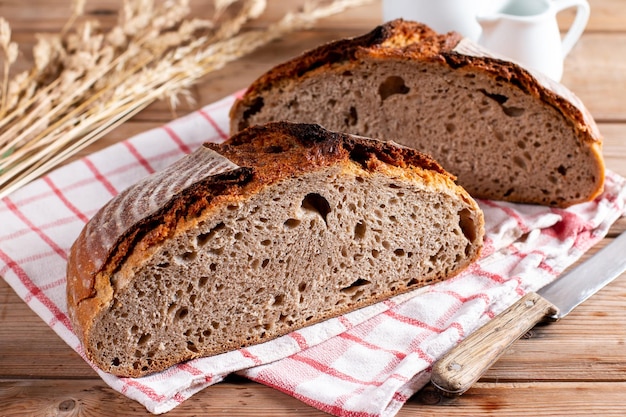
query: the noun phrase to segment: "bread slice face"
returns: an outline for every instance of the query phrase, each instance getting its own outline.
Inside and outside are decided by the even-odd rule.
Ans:
[[[386,142],[330,132],[316,125],[273,123],[246,129],[221,145],[207,144],[158,175],[151,176],[117,196],[93,217],[72,247],[68,265],[68,305],[73,324],[89,358],[101,369],[120,376],[143,376],[193,358],[212,355],[267,341],[289,332],[455,275],[479,257],[484,233],[483,214],[475,202],[434,160],[411,149]]]
[[[231,134],[251,125],[279,120],[320,124],[329,129],[394,141],[429,154],[447,170],[458,177],[458,181],[473,197],[564,207],[593,199],[602,191],[604,180],[604,165],[601,153],[601,136],[593,119],[578,98],[563,86],[537,74],[532,74],[514,63],[494,57],[457,34],[440,35],[419,23],[397,20],[378,27],[368,34],[323,45],[274,68],[255,81],[231,109]]]

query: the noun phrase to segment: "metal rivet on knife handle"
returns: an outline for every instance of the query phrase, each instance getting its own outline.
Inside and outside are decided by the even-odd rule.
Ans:
[[[503,312],[472,334],[451,350],[434,365],[431,378],[433,385],[445,395],[450,396],[460,395],[467,391],[505,351],[509,346],[542,320],[556,314],[557,308],[542,297],[535,293],[529,293]]]

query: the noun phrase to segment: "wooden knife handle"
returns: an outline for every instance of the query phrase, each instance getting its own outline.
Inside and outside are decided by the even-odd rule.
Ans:
[[[556,314],[558,309],[552,304],[538,294],[532,292],[527,294],[506,310],[491,320],[485,325],[470,335],[440,359],[432,368],[431,383],[446,396],[454,396],[463,394],[490,368],[511,344],[522,336],[539,322],[545,318]]]

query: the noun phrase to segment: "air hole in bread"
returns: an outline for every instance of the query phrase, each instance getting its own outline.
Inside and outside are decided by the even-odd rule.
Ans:
[[[168,315],[173,313],[177,308],[177,304],[174,302],[173,302],[168,306],[167,313]]]
[[[523,108],[512,106],[507,106],[503,105],[510,99],[507,96],[495,93],[490,93],[483,89],[477,90],[488,98],[498,103],[501,108],[506,115],[510,117],[520,117],[525,113],[525,109]]]
[[[328,200],[319,194],[315,193],[308,193],[304,198],[301,204],[301,208],[306,211],[311,213],[315,213],[319,215],[324,221],[327,225],[327,217],[331,210]]]
[[[363,221],[359,221],[355,226],[354,231],[354,239],[356,240],[360,240],[364,238],[365,236],[367,227]]]
[[[394,251],[394,255],[398,256],[399,257],[405,256],[405,251],[403,249],[399,248],[395,250]]]
[[[525,170],[526,168],[527,170],[527,165],[523,158],[522,158],[519,156],[515,156],[513,159],[514,164],[520,168]]]
[[[189,311],[187,307],[180,307],[182,308],[178,309],[175,315],[175,319],[177,320],[181,320],[185,318],[188,315]]]
[[[291,325],[293,324],[293,320],[288,316],[281,313],[279,316],[278,321],[278,322],[283,323],[285,323],[290,326]]]
[[[421,282],[417,279],[413,278],[406,283],[407,288],[408,287],[411,287],[420,283]]]
[[[389,76],[379,85],[378,92],[380,96],[382,101],[386,100],[390,96],[398,94],[407,94],[410,90],[410,88],[406,86],[403,78],[399,76]]]
[[[275,295],[273,300],[271,304],[273,306],[279,306],[283,304],[284,302],[284,295],[282,294],[279,294]]]
[[[260,97],[255,98],[251,105],[244,111],[243,116],[242,122],[239,123],[239,127],[240,131],[249,125],[244,121],[250,117],[256,114],[262,110],[264,106],[264,101],[263,97],[259,96]]]
[[[356,108],[354,106],[350,106],[349,111],[344,120],[345,126],[350,127],[355,126],[358,122],[358,116]]]
[[[142,335],[138,340],[137,345],[142,346],[146,344],[147,344],[151,337],[151,334],[147,333],[148,334],[142,334]]]
[[[567,168],[565,166],[561,165],[557,168],[557,172],[562,175],[565,176],[567,172]]]
[[[198,246],[203,246],[207,244],[209,240],[210,240],[220,231],[225,228],[224,222],[220,222],[214,227],[206,233],[202,233],[197,236],[196,241]]]
[[[351,294],[355,293],[359,288],[364,286],[370,284],[371,282],[367,280],[359,278],[351,284],[349,286],[345,287],[340,290],[342,293]]]
[[[292,218],[289,219],[284,222],[284,224],[285,228],[290,229],[296,228],[301,222],[300,220]]]
[[[501,106],[505,114],[510,117],[520,117],[525,113],[525,109],[523,108],[511,106],[512,107],[502,106]]]
[[[196,346],[193,342],[189,341],[187,343],[187,349],[192,352],[197,353],[199,352]]]
[[[195,260],[197,256],[197,252],[193,251],[188,251],[179,256],[176,256],[175,259],[179,264],[182,263],[186,263],[191,262]]]
[[[468,209],[464,209],[459,212],[459,226],[462,232],[469,242],[473,242],[477,237],[475,228],[474,223],[472,219],[472,213]]]
[[[211,248],[209,251],[210,254],[217,256],[221,256],[224,252],[224,248],[223,247],[219,247],[217,248]]]

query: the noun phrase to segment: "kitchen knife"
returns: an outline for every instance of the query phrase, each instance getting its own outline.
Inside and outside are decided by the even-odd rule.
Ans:
[[[471,387],[481,376],[504,352],[510,345],[542,320],[559,320],[626,270],[626,231],[588,260],[574,268],[538,291],[529,293],[458,344],[446,354],[432,368],[431,383],[442,393],[447,396],[461,395]]]

